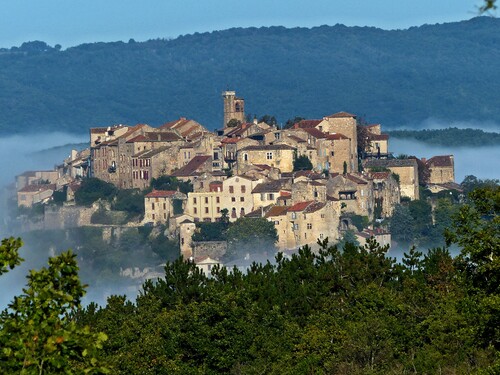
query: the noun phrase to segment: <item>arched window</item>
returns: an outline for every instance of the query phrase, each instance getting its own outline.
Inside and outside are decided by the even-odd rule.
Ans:
[[[236,208],[233,207],[231,213],[231,218],[235,218],[237,217],[236,214]]]

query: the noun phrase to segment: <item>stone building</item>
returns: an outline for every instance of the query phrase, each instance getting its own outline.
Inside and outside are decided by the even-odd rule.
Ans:
[[[296,149],[292,146],[278,144],[280,145],[268,145],[248,146],[239,150],[237,154],[237,173],[244,173],[247,167],[251,166],[253,164],[263,164],[280,169],[281,172],[289,172],[293,171],[293,162]]]
[[[233,119],[237,120],[241,123],[245,123],[245,116],[244,99],[236,97],[235,91],[225,91],[222,93],[224,108],[224,117],[223,128],[226,129],[229,122]]]
[[[283,192],[290,192],[291,188],[291,180],[279,179],[281,180],[269,180],[258,184],[252,191],[253,201],[253,205],[254,209],[266,206],[277,203],[277,201]]]
[[[144,218],[144,222],[158,224],[163,223],[167,223],[170,217],[179,212],[175,212],[175,200],[179,201],[180,211],[184,205],[187,198],[186,195],[177,191],[154,190],[147,194],[144,199],[145,214]]]
[[[52,197],[53,193],[56,189],[56,184],[32,184],[25,186],[21,189],[17,191],[17,199],[18,207],[27,207],[29,208],[38,203],[43,203],[47,201]]]
[[[392,173],[393,172],[371,172],[369,175],[373,182],[373,193],[375,204],[375,211],[378,215],[375,219],[391,217],[394,209],[395,205],[400,203],[400,189],[398,184]]]
[[[442,184],[451,183],[455,182],[454,171],[454,159],[453,155],[444,155],[442,156],[435,156],[427,160],[423,159],[422,160],[428,167],[430,172],[429,183],[432,184]]]
[[[234,221],[252,211],[253,207],[252,190],[262,181],[254,180],[241,176],[234,176],[220,182],[210,184],[210,190],[203,192],[194,192],[188,194],[188,200],[185,212],[193,217],[197,221],[215,222],[221,217],[221,209],[227,209],[229,214],[229,220]]]
[[[348,213],[352,213],[357,215],[366,216],[371,220],[373,218],[374,208],[373,185],[371,180],[360,175],[348,174],[332,174],[330,179],[327,182],[327,195],[335,199],[340,201],[343,208],[343,212]]]
[[[365,169],[374,170],[378,171],[382,169],[387,169],[398,176],[401,196],[409,197],[411,200],[415,200],[419,199],[419,190],[418,167],[417,161],[414,159],[393,159],[381,160],[374,159],[372,160],[365,160],[364,165]]]

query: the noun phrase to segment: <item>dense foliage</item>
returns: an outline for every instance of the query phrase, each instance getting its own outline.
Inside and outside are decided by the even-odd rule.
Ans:
[[[0,368],[7,372],[17,371],[22,364],[26,348],[35,348],[37,355],[29,357],[28,365],[41,365],[39,358],[48,358],[42,363],[52,372],[79,371],[92,366],[91,373],[105,370],[103,364],[117,374],[217,374],[221,373],[248,374],[267,373],[362,374],[461,373],[497,374],[500,368],[500,320],[500,240],[500,186],[485,186],[470,193],[465,204],[460,207],[447,231],[447,244],[456,243],[463,251],[454,259],[445,247],[429,249],[425,254],[410,247],[399,264],[387,255],[388,247],[382,247],[370,239],[364,247],[357,247],[346,241],[342,248],[330,245],[327,240],[320,242],[321,251],[314,253],[306,246],[290,257],[278,254],[273,262],[254,264],[245,272],[220,268],[212,269],[212,277],[207,277],[192,263],[179,259],[166,264],[164,278],[144,283],[143,291],[133,304],[121,296],[111,296],[103,308],[93,303],[76,312],[71,305],[83,293],[75,271],[74,256],[68,253],[51,261],[49,269],[31,273],[29,288],[10,308],[20,311],[52,313],[46,323],[45,315],[2,314],[0,321],[0,341],[8,349],[1,352]],[[18,264],[16,250],[21,243],[6,239],[0,248],[0,270]],[[419,203],[406,214],[418,213],[422,218],[428,214],[428,208]],[[46,346],[30,341],[34,337],[47,341]],[[62,317],[53,312],[69,309],[71,313]],[[85,358],[91,352],[94,362]],[[106,332],[107,337],[91,332]]]
[[[389,127],[417,124],[431,117],[447,121],[500,121],[500,110],[492,93],[498,92],[500,72],[495,65],[484,62],[500,60],[500,35],[497,31],[500,20],[481,16],[467,21],[438,25],[426,25],[405,30],[383,30],[371,27],[347,27],[342,25],[287,29],[283,27],[235,29],[181,36],[173,40],[160,39],[143,42],[122,42],[85,44],[64,50],[40,44],[0,51],[0,133],[57,130],[79,132],[90,125],[105,126],[117,123],[129,124],[146,123],[157,125],[181,116],[192,117],[211,129],[222,127],[223,118],[220,92],[229,86],[246,99],[246,113],[272,113],[280,125],[298,114],[308,118],[319,118],[340,110],[367,115],[370,121]]]
[[[208,278],[192,264],[179,260],[165,265],[165,279],[146,283],[135,304],[122,297],[110,298],[106,307],[90,306],[77,314],[78,321],[108,333],[110,339],[105,344],[104,360],[118,373],[240,374],[325,373],[348,374],[475,373],[482,369],[492,374],[498,368],[499,316],[498,260],[500,256],[498,218],[500,191],[498,187],[476,192],[456,216],[448,238],[464,247],[463,256],[452,258],[446,248],[434,248],[423,254],[413,248],[406,252],[400,265],[386,255],[388,247],[381,247],[372,241],[360,248],[347,243],[340,249],[323,241],[321,252],[314,254],[307,246],[289,258],[279,255],[273,263],[253,264],[245,274],[235,269],[229,273],[226,269],[212,270],[213,278]]]
[[[293,162],[293,171],[309,170],[313,170],[313,166],[310,160],[307,156],[308,155],[301,155],[297,157],[296,157]]]
[[[465,129],[460,129],[456,128],[439,129],[409,130],[397,130],[389,131],[388,133],[391,137],[403,139],[408,138],[431,144],[453,147],[460,146],[467,146],[471,147],[475,146],[479,147],[486,146],[496,146],[500,145],[500,133],[492,132],[486,132],[482,130],[469,128]]]

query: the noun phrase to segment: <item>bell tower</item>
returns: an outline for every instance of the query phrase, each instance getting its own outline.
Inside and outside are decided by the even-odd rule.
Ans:
[[[245,123],[244,99],[236,97],[235,91],[223,91],[222,94],[224,105],[224,119],[223,128],[226,128],[229,121],[233,119],[237,120],[241,123]]]

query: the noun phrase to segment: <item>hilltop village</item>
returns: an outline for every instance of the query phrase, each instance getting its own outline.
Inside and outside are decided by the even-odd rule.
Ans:
[[[226,220],[234,222],[241,218],[264,219],[274,224],[278,235],[276,245],[279,250],[293,250],[305,245],[316,246],[318,240],[338,241],[346,231],[353,231],[361,245],[373,235],[381,244],[390,244],[391,236],[383,221],[391,216],[395,206],[403,200],[419,200],[419,179],[425,178],[428,189],[433,192],[460,188],[454,181],[454,160],[452,155],[435,156],[427,160],[414,157],[394,157],[390,151],[389,136],[383,133],[380,124],[367,124],[352,113],[338,112],[319,119],[299,119],[284,129],[269,121],[249,121],[245,113],[245,101],[232,90],[222,93],[224,120],[221,130],[210,131],[195,120],[181,118],[155,128],[145,124],[90,128],[89,148],[79,152],[75,150],[62,164],[50,171],[30,171],[16,177],[17,205],[28,208],[37,205],[44,207],[43,219],[26,227],[41,229],[57,229],[98,224],[92,222],[92,216],[104,206],[98,202],[89,207],[75,204],[75,194],[87,178],[92,177],[112,184],[120,190],[149,190],[152,180],[167,176],[192,184],[192,191],[154,189],[144,195],[144,216],[126,226],[165,226],[169,236],[178,240],[180,254],[208,267],[219,262],[227,246],[223,241],[193,241],[193,234],[199,230],[199,223]],[[61,206],[46,205],[57,196],[64,201]],[[364,228],[355,224],[363,217]]]

